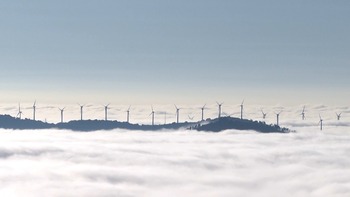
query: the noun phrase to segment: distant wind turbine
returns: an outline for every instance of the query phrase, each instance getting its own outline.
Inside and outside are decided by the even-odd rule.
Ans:
[[[111,104],[106,104],[108,105],[104,105],[105,117],[105,121],[109,120],[108,119],[108,109],[110,109],[109,106]]]
[[[179,122],[179,112],[181,108],[178,108],[174,103],[174,105],[176,109],[176,118],[178,124]]]
[[[221,116],[221,109],[223,102],[222,103],[216,102],[218,106],[219,109],[218,118],[222,117]]]
[[[36,118],[36,100],[33,105],[33,119],[35,122]]]
[[[154,117],[155,113],[152,105],[151,108],[152,110],[149,116],[152,115],[152,126],[154,126]]]
[[[322,115],[319,115],[320,120],[319,123],[321,132],[323,129],[323,120],[321,116]]]
[[[201,109],[201,118],[202,116],[201,120],[204,121],[204,111],[206,108],[205,109],[206,105],[206,103]]]
[[[340,120],[342,113],[341,111],[341,113],[337,114],[339,113],[336,113],[337,119],[338,120]]]
[[[126,110],[127,114],[127,123],[129,123],[130,111],[131,106],[130,105],[127,111]]]
[[[64,108],[60,109],[62,108],[57,108],[60,110],[61,118],[61,123],[63,123],[63,116],[65,108],[64,106]]]
[[[276,115],[277,122],[277,126],[279,126],[279,117],[282,112],[281,110],[279,113],[275,113]]]
[[[20,103],[19,104],[19,110],[17,116],[20,120],[21,119],[21,115],[24,113],[22,113]]]
[[[265,114],[262,108],[261,110],[263,117],[263,119],[265,119],[267,114],[266,112]]]
[[[80,105],[78,102],[78,104],[80,107],[80,120],[83,120],[83,109],[85,105]]]
[[[302,111],[300,115],[302,116],[302,120],[305,120],[305,106],[304,106]]]
[[[244,100],[243,100],[240,106],[241,114],[241,119],[243,119],[243,110],[244,104]]]

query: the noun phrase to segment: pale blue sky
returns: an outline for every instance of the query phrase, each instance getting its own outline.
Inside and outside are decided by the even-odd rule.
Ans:
[[[209,102],[219,100],[235,102],[245,98],[254,102],[272,102],[281,103],[288,101],[295,103],[345,103],[349,100],[350,70],[350,2],[343,0],[334,1],[318,0],[311,1],[299,0],[294,1],[272,0],[261,1],[207,0],[146,0],[69,0],[53,1],[43,0],[29,1],[6,0],[0,2],[0,89],[3,101],[44,100],[48,102],[96,102],[137,103],[178,102],[182,103]]]

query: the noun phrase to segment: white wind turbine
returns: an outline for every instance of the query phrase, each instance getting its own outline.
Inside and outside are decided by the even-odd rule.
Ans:
[[[127,123],[129,123],[130,114],[130,110],[131,106],[130,105],[127,111],[126,110],[127,114]]]
[[[223,102],[222,103],[216,102],[218,106],[219,109],[218,118],[222,117],[221,116],[221,112],[222,108],[221,110]]]
[[[267,114],[268,113],[264,113],[263,109],[261,109],[262,115],[264,120],[266,118]]]
[[[201,109],[201,121],[204,121],[204,110],[208,108],[204,108],[206,107],[206,103]]]
[[[305,120],[305,106],[303,106],[303,109],[300,115],[302,116],[302,120]]]
[[[179,112],[181,108],[178,108],[174,103],[174,105],[176,109],[176,118],[178,124],[179,122],[179,114],[180,116]]]
[[[104,105],[105,119],[106,122],[108,119],[108,109],[110,109],[109,106],[111,104],[106,104],[108,105]]]
[[[21,117],[23,113],[22,114],[20,103],[19,104],[19,110],[17,116],[20,120],[21,118]]]
[[[282,112],[281,110],[279,113],[276,113],[275,111],[277,121],[275,122],[277,122],[277,126],[279,126],[279,117]]]
[[[240,116],[241,114],[241,119],[243,119],[243,110],[244,104],[244,100],[243,100],[240,106],[240,112],[241,110]]]
[[[33,119],[35,122],[36,118],[36,100],[33,105]]]
[[[336,113],[337,119],[338,120],[340,120],[342,113],[343,112],[338,113],[340,114]]]
[[[61,123],[63,123],[63,121],[65,106],[64,108],[60,109],[62,108],[57,108],[60,110],[61,118]]]
[[[323,120],[320,114],[319,115],[320,120],[319,123],[321,132],[323,129]]]
[[[80,120],[83,120],[83,109],[85,105],[80,105],[78,102],[78,104],[80,107]]]
[[[151,110],[152,110],[149,116],[153,115],[152,116],[152,126],[154,126],[154,119],[155,115],[154,117],[155,113],[153,107],[154,106],[151,106]]]

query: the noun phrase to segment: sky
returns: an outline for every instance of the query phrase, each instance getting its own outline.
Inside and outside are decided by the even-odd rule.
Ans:
[[[320,0],[316,1],[292,1],[268,0],[264,1],[200,0],[183,1],[151,0],[147,1],[135,0],[105,0],[45,1],[5,0],[0,2],[0,87],[1,95],[0,102],[31,102],[35,100],[48,103],[67,103],[88,102],[128,104],[182,103],[187,104],[221,101],[237,103],[245,99],[255,103],[278,103],[301,104],[305,103],[339,105],[346,105],[350,96],[348,89],[350,82],[350,26],[348,25],[350,16],[350,2],[345,0],[333,1]]]

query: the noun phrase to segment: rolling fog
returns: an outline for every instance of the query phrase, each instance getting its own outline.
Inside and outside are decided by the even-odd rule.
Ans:
[[[329,126],[322,133],[317,126],[294,127],[298,133],[282,134],[262,134],[251,131],[237,131],[231,130],[218,133],[213,133],[182,131],[162,131],[156,132],[126,131],[120,130],[91,132],[87,133],[57,130],[24,131],[0,130],[0,181],[1,185],[0,192],[1,196],[267,196],[350,196],[350,157],[346,156],[350,153],[350,131],[348,127],[338,126]]]

